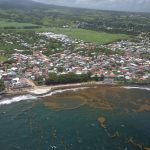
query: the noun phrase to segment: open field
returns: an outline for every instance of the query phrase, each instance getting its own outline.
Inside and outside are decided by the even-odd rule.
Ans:
[[[0,62],[6,61],[8,58],[4,56],[0,56]]]
[[[22,29],[16,30],[14,31],[24,32],[28,32],[32,31],[39,32],[53,32],[59,34],[63,34],[73,38],[79,39],[87,42],[91,42],[97,44],[106,44],[114,42],[120,40],[129,39],[129,41],[132,37],[130,35],[122,34],[116,34],[104,32],[100,32],[89,30],[73,28],[51,28],[45,27],[43,26],[42,28],[28,29],[30,30],[26,29]]]
[[[90,42],[98,44],[106,44],[114,42],[120,40],[126,39],[130,39],[131,37],[129,35],[123,34],[114,34],[103,32],[98,32],[89,30],[81,29],[76,29],[70,28],[72,29],[66,28],[42,28],[38,30],[35,31],[41,31],[45,32],[50,31],[58,34],[62,34],[66,35],[75,39],[75,38],[78,39],[88,42]]]
[[[51,28],[50,31],[55,33],[59,33],[67,35],[73,38],[75,38],[86,41],[87,42],[92,42],[98,44],[105,44],[113,42],[119,40],[128,39],[132,38],[128,35],[122,34],[114,34],[103,32],[98,32],[89,30],[81,29],[77,29],[55,28]]]
[[[1,29],[5,29],[9,28],[7,29],[11,28],[9,29],[13,28],[11,29],[15,28],[13,29],[18,28],[28,28],[33,27],[31,28],[35,27],[35,28],[39,26],[31,23],[24,23],[14,22],[7,20],[2,19],[1,21],[0,19],[0,27]]]

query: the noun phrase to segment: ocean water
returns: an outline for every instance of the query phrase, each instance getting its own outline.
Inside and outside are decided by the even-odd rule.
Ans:
[[[43,99],[34,97],[28,95],[27,97],[25,96],[21,97],[23,101],[15,100],[18,98],[4,99],[0,101],[0,150],[67,150],[140,150],[138,144],[141,145],[142,149],[150,147],[150,112],[146,111],[138,112],[130,109],[130,104],[129,107],[129,111],[124,111],[123,109],[119,109],[124,107],[119,103],[116,104],[116,109],[112,111],[105,110],[98,108],[91,107],[87,105],[85,105],[79,108],[71,110],[55,110],[45,106],[43,103]],[[128,89],[126,92],[130,98],[134,103],[138,96],[141,101],[147,99],[148,106],[150,101],[150,91],[142,89]],[[107,130],[101,127],[97,120],[100,115],[106,118],[107,126]],[[119,136],[113,137],[109,135],[113,135],[117,132]],[[131,143],[131,138],[134,140]],[[15,99],[14,103],[11,102]],[[108,96],[111,98],[111,95]],[[66,103],[65,98],[64,101]]]

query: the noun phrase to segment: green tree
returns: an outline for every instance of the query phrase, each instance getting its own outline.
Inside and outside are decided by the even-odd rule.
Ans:
[[[35,81],[36,84],[39,85],[44,85],[45,84],[44,79],[42,76],[40,77],[38,77]]]
[[[47,78],[45,82],[46,84],[47,85],[53,85],[58,83],[58,77],[56,73],[50,73],[49,76],[48,80]]]
[[[4,81],[0,80],[0,92],[5,90],[5,88]]]

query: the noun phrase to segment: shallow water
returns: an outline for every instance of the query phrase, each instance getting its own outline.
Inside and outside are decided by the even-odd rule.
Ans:
[[[94,104],[90,105],[89,101],[84,105],[75,109],[55,109],[45,105],[44,103],[45,99],[35,99],[22,101],[8,105],[0,105],[0,150],[50,150],[54,149],[59,150],[136,150],[140,149],[133,144],[129,142],[129,138],[133,137],[134,142],[138,144],[142,144],[143,148],[146,147],[150,147],[150,111],[145,111],[137,112],[140,103],[150,105],[150,92],[146,90],[132,89],[125,90],[111,89],[106,88],[105,90],[99,90],[99,94],[95,95],[96,89],[87,89],[90,94],[86,94],[89,96],[91,93],[91,97],[95,99],[101,99],[102,97],[112,105],[113,110],[108,110],[100,108],[96,108]],[[72,107],[80,105],[80,101],[75,102],[76,95],[80,96],[80,95],[84,93],[77,92],[73,93],[69,93],[69,98],[72,94],[72,99],[65,99],[65,95],[68,98],[68,93],[54,97],[53,98],[53,102],[56,97],[57,101],[56,103],[66,107]],[[102,128],[98,120],[99,117],[104,117],[106,120],[106,129]],[[47,97],[45,101],[51,100],[51,97]],[[117,132],[117,136],[113,137],[113,136]],[[85,97],[90,99],[89,97]],[[62,100],[61,102],[58,100]]]

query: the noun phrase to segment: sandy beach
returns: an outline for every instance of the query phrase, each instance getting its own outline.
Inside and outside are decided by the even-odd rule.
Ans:
[[[118,87],[126,89],[137,89],[146,90],[150,90],[150,87],[138,86],[131,86],[133,85],[125,86],[117,84],[106,84],[102,82],[85,82],[83,83],[66,84],[55,85],[47,86],[46,85],[40,86],[33,85],[32,87],[16,89],[14,89],[6,91],[4,95],[11,96],[26,94],[37,95],[37,96],[39,95],[43,95],[47,94],[51,92],[54,92],[56,90],[62,90],[66,89],[67,90],[75,88],[79,88],[80,89],[82,87],[87,87],[102,86],[106,86],[113,87],[111,86]]]
[[[29,89],[25,89],[23,90],[31,94],[40,95],[46,94],[52,91],[62,89],[78,88],[79,87],[88,87],[96,85],[106,85],[101,82],[85,82],[87,83],[83,83],[67,84],[56,85],[46,86],[47,85],[43,86],[34,86],[33,88]],[[113,85],[115,85],[114,83]]]

